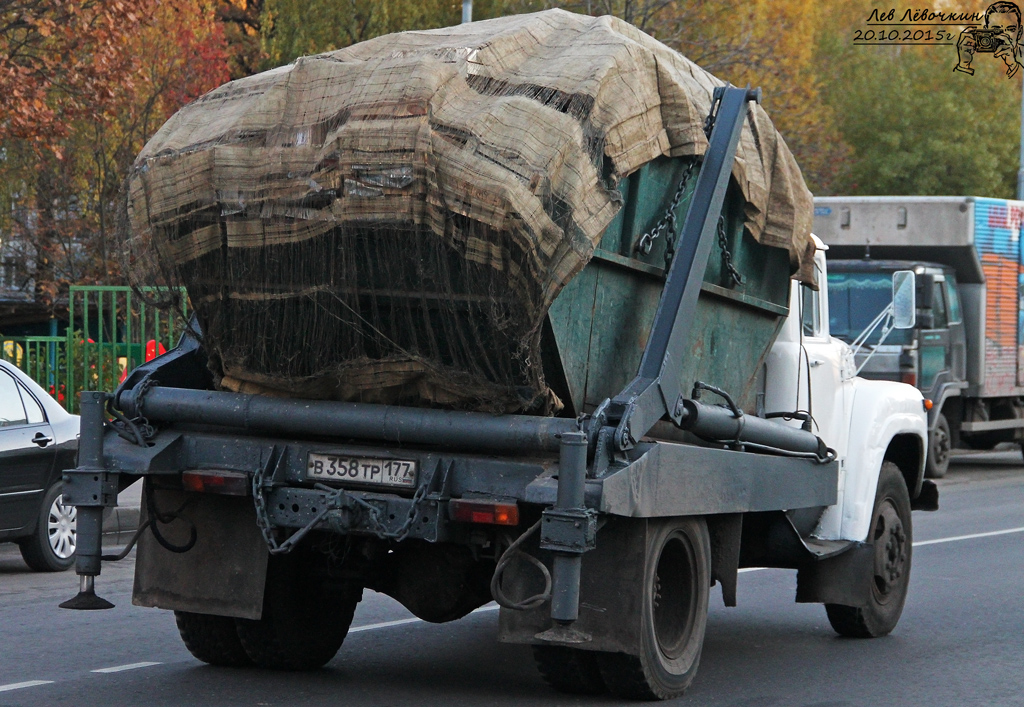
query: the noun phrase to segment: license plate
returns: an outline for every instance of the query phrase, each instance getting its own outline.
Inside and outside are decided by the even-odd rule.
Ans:
[[[316,453],[309,453],[307,463],[307,479],[343,481],[364,484],[408,488],[415,488],[417,478],[418,462],[414,460],[406,460],[348,456]]]

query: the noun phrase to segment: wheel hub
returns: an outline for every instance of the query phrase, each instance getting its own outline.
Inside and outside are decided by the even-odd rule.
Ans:
[[[651,599],[653,607],[655,635],[661,652],[671,660],[679,656],[685,648],[695,621],[696,598],[698,594],[694,564],[695,560],[692,547],[680,537],[673,537],[664,546],[658,563],[653,585]]]
[[[77,507],[64,505],[62,496],[58,496],[51,505],[47,519],[47,538],[51,551],[59,558],[65,560],[73,555],[76,549],[77,541]]]
[[[907,558],[907,537],[903,524],[891,502],[887,500],[880,508],[877,516],[874,536],[875,556],[874,588],[879,600],[884,603],[904,574]]]
[[[943,430],[937,429],[934,433],[933,447],[932,451],[933,457],[937,466],[943,465],[948,457],[950,449],[949,438]]]

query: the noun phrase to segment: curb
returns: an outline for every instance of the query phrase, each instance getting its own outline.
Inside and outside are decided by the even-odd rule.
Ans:
[[[118,494],[118,505],[109,509],[104,513],[102,529],[102,534],[111,534],[130,533],[136,531],[139,527],[141,511],[141,498],[142,486],[141,481],[133,484]]]
[[[102,530],[102,534],[115,534],[133,532],[138,529],[140,518],[140,507],[123,507],[119,506],[109,509],[109,512],[104,514]]]

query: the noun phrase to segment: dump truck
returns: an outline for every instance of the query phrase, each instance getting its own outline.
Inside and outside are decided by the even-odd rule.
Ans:
[[[108,608],[97,587],[104,556],[98,520],[123,486],[144,478],[144,516],[138,533],[133,604],[172,610],[186,648],[207,664],[297,670],[321,667],[339,651],[365,589],[388,594],[427,622],[453,621],[495,600],[500,641],[531,644],[542,676],[560,691],[662,700],[682,694],[698,671],[712,585],[732,607],[742,566],[797,569],[796,601],[824,603],[831,626],[843,636],[882,636],[894,630],[906,601],[912,554],[912,509],[937,509],[937,487],[924,479],[926,419],[921,392],[907,384],[856,378],[850,346],[831,336],[824,245],[810,235],[811,199],[793,158],[759,104],[760,91],[726,85],[624,22],[551,11],[433,31],[396,34],[226,85],[176,114],[143,151],[126,184],[126,268],[147,281],[164,278],[169,300],[185,286],[195,317],[176,348],[133,371],[115,392],[83,392],[79,467],[64,474],[64,497],[78,508],[78,595],[61,605],[74,610]],[[894,324],[913,324],[914,273],[892,278]]]
[[[927,477],[938,478],[947,474],[951,448],[991,449],[999,442],[1024,442],[1024,360],[1021,299],[1022,295],[1020,233],[1024,202],[980,197],[818,197],[815,201],[815,231],[828,244],[830,288],[833,294],[833,333],[850,342],[885,305],[885,280],[898,270],[913,270],[917,275],[917,326],[890,334],[880,342],[880,331],[866,338],[857,360],[864,378],[898,380],[917,386],[930,402]]]

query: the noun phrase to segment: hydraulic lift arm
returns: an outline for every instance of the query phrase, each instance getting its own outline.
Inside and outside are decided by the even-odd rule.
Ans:
[[[718,219],[722,209],[742,127],[747,115],[749,101],[760,102],[760,89],[726,87],[715,88],[712,106],[713,126],[695,189],[676,248],[638,373],[634,380],[604,407],[607,423],[616,425],[613,445],[620,450],[631,449],[664,415],[679,424],[685,414],[683,383],[680,378],[683,348],[688,339],[704,274],[715,237]]]

